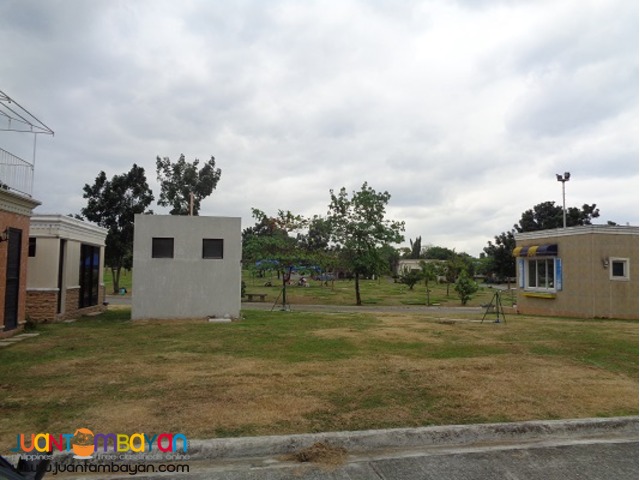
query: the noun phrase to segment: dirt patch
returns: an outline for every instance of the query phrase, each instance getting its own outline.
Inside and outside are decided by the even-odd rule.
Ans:
[[[325,442],[316,442],[311,446],[300,450],[284,457],[285,460],[305,463],[309,462],[319,464],[325,466],[339,466],[345,464],[347,457],[347,451],[344,447],[332,445]]]

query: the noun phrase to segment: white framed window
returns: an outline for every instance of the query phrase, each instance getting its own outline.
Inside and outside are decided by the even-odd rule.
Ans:
[[[628,281],[630,277],[629,274],[629,258],[621,258],[611,257],[609,260],[609,271],[611,280]]]
[[[543,291],[556,291],[556,263],[557,263],[555,258],[536,258],[526,260],[525,264],[526,266],[525,283],[524,288],[528,290]]]

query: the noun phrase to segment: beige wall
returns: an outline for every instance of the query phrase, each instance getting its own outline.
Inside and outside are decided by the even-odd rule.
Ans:
[[[81,246],[80,242],[68,240],[66,243],[64,281],[64,287],[67,288],[75,287],[79,286],[80,254]]]
[[[48,312],[37,314],[38,318],[47,320],[54,319],[50,313],[50,301],[44,292],[55,292],[57,304],[58,292],[61,297],[61,312],[52,311],[55,318],[68,318],[82,312],[78,311],[78,300],[81,244],[100,246],[99,293],[98,307],[102,307],[104,285],[102,281],[104,265],[104,243],[106,236],[106,230],[83,221],[60,215],[38,215],[31,218],[30,236],[36,238],[36,257],[29,257],[29,269],[27,287],[31,295],[31,312]],[[61,241],[65,241],[62,289],[59,293],[58,284],[60,245]],[[93,306],[88,310],[95,310]]]
[[[554,243],[558,245],[558,256],[563,262],[563,281],[562,290],[555,292],[555,298],[538,298],[529,296],[530,292],[519,288],[517,304],[521,313],[588,318],[621,318],[638,319],[638,229],[631,227],[574,227],[566,230],[553,230],[516,235],[516,246],[528,246]],[[628,258],[629,280],[612,280],[610,276],[611,257]]]
[[[57,288],[57,281],[59,258],[59,239],[55,238],[36,238],[36,257],[28,257],[28,275],[27,288],[32,289],[53,288]]]

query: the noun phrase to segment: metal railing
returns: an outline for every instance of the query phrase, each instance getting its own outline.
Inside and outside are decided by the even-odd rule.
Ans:
[[[6,189],[31,197],[33,184],[34,165],[0,148],[0,188]]]

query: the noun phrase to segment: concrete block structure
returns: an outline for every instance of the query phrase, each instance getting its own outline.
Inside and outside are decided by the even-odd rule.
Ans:
[[[605,318],[638,319],[639,309],[638,289],[639,285],[639,232],[638,227],[618,226],[597,226],[593,225],[515,234],[516,247],[513,253],[516,258],[517,280],[517,306],[519,313],[587,318]]]
[[[132,319],[167,319],[221,317],[239,318],[241,295],[241,219],[235,217],[185,216],[159,215],[135,215],[132,298]]]
[[[0,187],[0,337],[11,334],[22,328],[26,320],[27,276],[27,264],[29,229],[29,224],[33,209],[41,203],[26,195]]]
[[[103,280],[105,240],[108,230],[83,221],[61,215],[35,215],[31,217],[28,250],[28,266],[26,311],[29,318],[36,322],[52,321],[71,318],[90,313],[104,310],[104,286]]]

